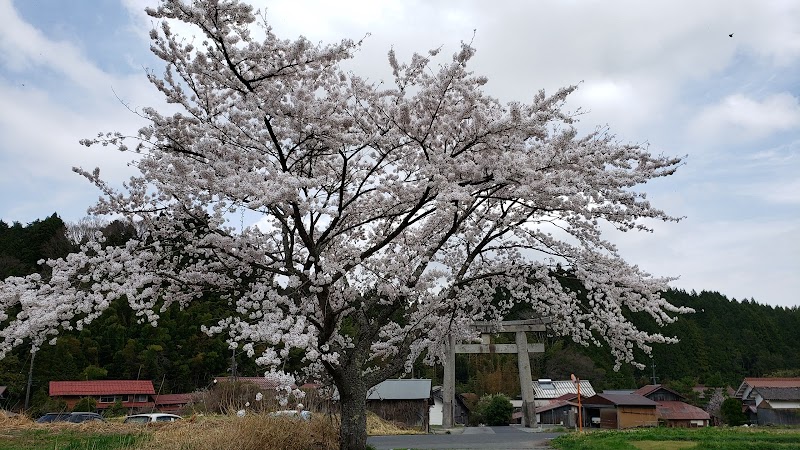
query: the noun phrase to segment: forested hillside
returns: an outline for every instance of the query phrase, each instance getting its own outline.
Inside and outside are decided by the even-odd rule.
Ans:
[[[562,338],[542,335],[546,351],[532,359],[533,376],[567,380],[572,373],[591,381],[598,390],[606,388],[634,388],[651,381],[654,372],[659,381],[684,391],[696,382],[711,386],[738,385],[745,376],[796,374],[800,371],[800,308],[777,308],[750,301],[735,301],[715,292],[689,293],[672,289],[664,295],[675,304],[693,307],[697,313],[684,316],[661,330],[663,334],[681,338],[680,344],[655,346],[652,359],[643,355],[640,360],[649,366],[643,371],[626,365],[618,372],[612,371],[613,361],[607,350],[576,345]],[[150,379],[161,393],[185,392],[208,386],[214,376],[231,374],[233,366],[239,375],[257,375],[260,371],[249,359],[231,350],[223,337],[210,337],[200,332],[200,325],[213,325],[227,304],[223,300],[209,299],[182,311],[174,306],[164,312],[157,329],[138,323],[134,312],[123,302],[115,302],[105,314],[85,329],[64,334],[54,346],[47,345],[36,354],[33,367],[32,406],[41,405],[46,399],[49,380],[124,379]],[[65,255],[95,231],[86,223],[66,225],[55,215],[27,225],[0,223],[0,278],[46,271],[37,264],[38,259]],[[460,391],[479,394],[501,392],[516,396],[519,391],[515,355],[459,355],[456,374]],[[13,408],[22,406],[31,358],[28,348],[22,347],[0,362],[0,385],[9,386],[10,398],[0,407]],[[94,227],[111,240],[126,240],[137,231],[118,223],[95,223]],[[434,369],[418,364],[413,375],[435,378],[434,385],[441,382],[441,368]],[[655,331],[656,325],[634,315],[632,319],[642,330]]]

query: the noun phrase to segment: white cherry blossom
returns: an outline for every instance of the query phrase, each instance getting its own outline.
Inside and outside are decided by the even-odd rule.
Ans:
[[[574,85],[550,94],[534,91],[529,102],[502,104],[481,90],[487,79],[467,69],[475,49],[464,43],[448,62],[432,50],[403,62],[388,54],[394,78],[388,85],[367,80],[340,68],[340,62],[353,57],[360,43],[346,40],[329,46],[277,38],[251,7],[236,0],[165,0],[149,14],[161,21],[151,33],[153,51],[166,65],[163,75],[151,70],[149,80],[182,112],[166,115],[148,107],[140,112],[151,123],[132,136],[113,131],[82,142],[138,151],[131,164],[140,171],[119,192],[101,180],[99,170],[75,169],[104,193],[92,212],[118,215],[145,225],[143,234],[121,246],[107,246],[100,236],[67,258],[47,261],[53,276],[12,277],[0,282],[0,355],[28,341],[36,348],[57,337],[60,330],[84,327],[118,299],[125,299],[141,320],[157,326],[160,312],[173,303],[185,305],[219,295],[231,302],[228,316],[202,330],[227,336],[232,347],[241,347],[288,387],[294,380],[279,371],[292,348],[304,348],[310,373],[330,379],[337,388],[342,407],[341,448],[364,449],[366,389],[408,367],[421,354],[433,361],[441,354],[445,337],[474,338],[467,325],[474,319],[499,320],[513,305],[526,304],[538,315],[550,318],[550,329],[586,345],[605,343],[620,364],[634,362],[635,352],[670,338],[637,330],[622,314],[626,311],[646,312],[662,325],[683,311],[660,298],[670,279],[654,277],[624,260],[600,232],[604,223],[623,231],[652,231],[647,223],[679,220],[652,206],[638,188],[649,181],[670,175],[682,164],[679,158],[652,155],[645,147],[620,143],[605,129],[581,137],[563,106]],[[169,23],[182,21],[196,28],[196,39],[174,35]],[[239,227],[242,211],[260,216],[259,226]],[[266,352],[255,354],[254,343],[269,343]],[[283,405],[292,389],[281,389]],[[565,286],[583,285],[579,293]]]

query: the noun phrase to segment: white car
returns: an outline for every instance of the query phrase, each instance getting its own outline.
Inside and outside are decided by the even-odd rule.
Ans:
[[[126,417],[123,423],[128,423],[143,424],[161,422],[172,422],[183,419],[180,416],[172,414],[160,413],[150,413],[148,414],[139,414],[131,415]]]

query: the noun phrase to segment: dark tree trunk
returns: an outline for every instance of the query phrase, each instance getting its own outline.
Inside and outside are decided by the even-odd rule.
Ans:
[[[343,367],[335,380],[340,397],[341,418],[340,435],[340,450],[364,450],[366,446],[367,433],[366,422],[366,406],[367,386],[358,367]]]

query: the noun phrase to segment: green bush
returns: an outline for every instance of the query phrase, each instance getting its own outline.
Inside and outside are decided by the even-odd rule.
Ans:
[[[123,406],[122,402],[120,400],[116,400],[113,405],[106,409],[103,413],[104,417],[118,417],[123,416],[127,414],[128,410],[127,408]]]
[[[78,401],[73,409],[73,412],[92,412],[96,411],[97,405],[97,400],[91,397],[83,397]]]
[[[720,412],[723,420],[727,425],[734,426],[738,426],[743,425],[746,421],[746,417],[742,410],[742,405],[741,401],[735,398],[728,398],[721,404]]]
[[[509,398],[502,394],[488,395],[481,397],[476,406],[476,419],[481,423],[491,426],[502,426],[507,425],[511,422],[513,410],[513,406]]]

